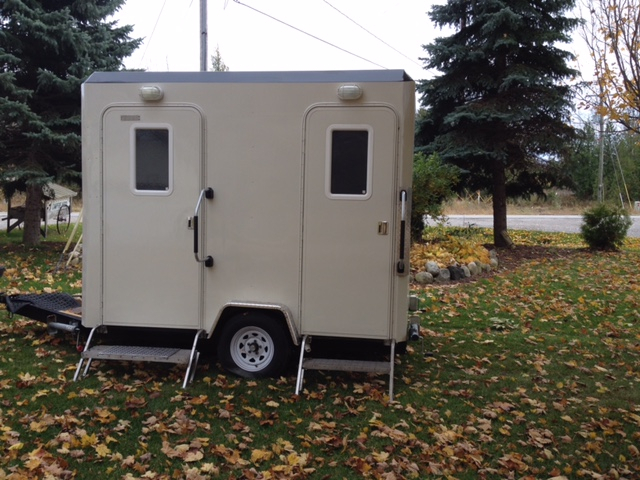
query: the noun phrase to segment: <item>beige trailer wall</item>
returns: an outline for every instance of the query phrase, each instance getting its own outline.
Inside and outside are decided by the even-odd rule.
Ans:
[[[338,83],[160,83],[164,96],[160,102],[163,106],[190,105],[203,111],[204,144],[203,148],[204,174],[199,185],[215,189],[215,199],[204,201],[203,224],[205,241],[201,248],[202,255],[212,255],[216,264],[211,268],[203,268],[203,328],[210,330],[224,305],[229,302],[255,302],[285,305],[293,314],[296,325],[300,329],[300,282],[303,203],[303,122],[305,114],[312,106],[386,104],[400,117],[397,175],[397,189],[410,188],[413,141],[414,102],[413,81],[384,83],[361,83],[363,94],[359,100],[344,102],[337,98]],[[112,320],[102,317],[103,241],[110,241],[105,234],[102,195],[107,188],[102,179],[102,116],[110,105],[141,105],[140,88],[146,82],[136,83],[88,83],[83,86],[83,193],[85,205],[83,285],[84,325],[93,326]],[[393,275],[390,335],[398,340],[406,339],[407,276]],[[176,279],[175,290],[158,295],[180,295],[180,280]],[[396,241],[390,262],[395,263],[399,245]],[[183,328],[180,318],[176,318],[173,327]],[[133,327],[138,320],[132,318],[125,321]],[[138,284],[130,284],[131,289],[142,288]],[[194,192],[194,207],[199,192]],[[124,271],[122,282],[129,281]]]

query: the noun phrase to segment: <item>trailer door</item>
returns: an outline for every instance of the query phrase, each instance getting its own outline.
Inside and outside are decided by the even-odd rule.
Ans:
[[[191,107],[132,107],[110,107],[103,116],[103,314],[102,323],[109,325],[146,326],[177,328],[198,328],[201,323],[202,307],[202,266],[193,258],[193,231],[189,229],[188,220],[193,214],[199,195],[203,173],[202,119],[199,111]]]
[[[390,339],[390,328],[393,269],[395,198],[398,121],[394,111],[386,107],[340,107],[317,107],[309,111],[305,125],[303,242],[301,317],[303,334],[312,334],[381,339]]]

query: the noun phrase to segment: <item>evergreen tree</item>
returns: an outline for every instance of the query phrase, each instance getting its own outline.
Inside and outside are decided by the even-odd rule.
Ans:
[[[218,72],[225,72],[229,71],[229,67],[225,64],[223,60],[218,45],[216,48],[215,55],[211,56],[213,71]]]
[[[122,60],[133,52],[140,44],[140,40],[130,38],[131,26],[119,27],[109,18],[122,7],[125,0],[3,0],[0,5],[0,182],[5,196],[10,196],[17,191],[26,192],[24,244],[38,244],[43,187],[52,180],[80,172],[80,85],[89,74],[97,70],[118,70],[122,68]]]
[[[462,171],[466,187],[473,190],[490,189],[493,195],[494,239],[496,246],[508,246],[506,196],[542,194],[544,186],[551,180],[545,165],[562,151],[574,132],[568,121],[570,111],[572,90],[565,82],[578,73],[566,64],[573,55],[554,46],[557,42],[570,42],[569,33],[580,21],[563,16],[574,6],[574,0],[448,0],[446,4],[433,6],[429,15],[436,25],[453,27],[455,31],[451,36],[439,38],[424,47],[429,56],[425,60],[425,68],[438,70],[441,75],[420,83],[421,103],[428,112],[417,125],[416,142],[421,149],[438,152],[443,160],[457,165]]]
[[[572,191],[580,200],[593,200],[597,198],[598,192],[598,185],[599,153],[600,149],[597,130],[597,125],[589,121],[580,129],[579,133],[572,142],[570,152],[564,157],[560,163],[561,170],[558,179],[558,185],[566,188]]]

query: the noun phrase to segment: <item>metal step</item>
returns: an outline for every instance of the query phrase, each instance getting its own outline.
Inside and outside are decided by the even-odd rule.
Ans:
[[[320,358],[308,358],[303,360],[303,368],[309,370],[320,370],[343,371],[364,372],[380,374],[389,374],[391,369],[390,362],[352,360]]]
[[[91,346],[93,335],[102,327],[98,326],[92,329],[86,342],[85,349],[81,354],[73,380],[77,382],[84,364],[84,371],[83,376],[87,376],[90,367],[93,360],[114,360],[140,362],[153,362],[170,363],[187,366],[182,388],[186,388],[188,383],[193,380],[199,357],[197,349],[198,340],[206,335],[204,330],[198,330],[195,334],[191,350],[171,347],[155,347],[112,345],[101,345]]]
[[[191,350],[185,349],[157,347],[130,346],[112,345],[97,345],[81,353],[84,359],[109,360],[118,360],[138,362],[157,362],[172,363],[182,365],[188,365],[191,355]]]
[[[389,346],[389,361],[373,361],[327,358],[305,358],[305,354],[310,352],[310,348],[309,343],[312,338],[308,335],[303,335],[301,343],[295,394],[299,395],[303,385],[304,375],[305,370],[325,370],[340,371],[363,372],[389,375],[389,398],[390,402],[394,402],[394,373],[395,351],[395,340],[392,340]]]

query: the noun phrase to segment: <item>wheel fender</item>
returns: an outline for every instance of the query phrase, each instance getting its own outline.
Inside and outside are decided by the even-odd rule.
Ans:
[[[224,319],[232,316],[240,311],[261,311],[272,312],[276,311],[281,313],[294,346],[299,346],[300,342],[300,336],[292,314],[290,310],[287,306],[282,304],[258,302],[237,301],[228,302],[221,308],[209,333],[209,338],[215,334],[216,329]]]

